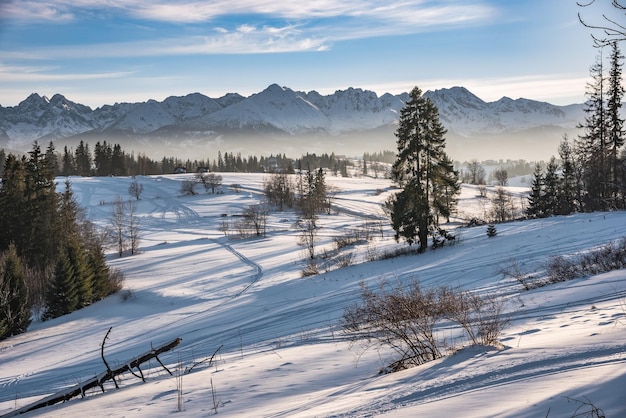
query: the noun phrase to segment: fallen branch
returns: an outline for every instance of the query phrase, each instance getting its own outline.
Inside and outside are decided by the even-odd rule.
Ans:
[[[184,373],[190,373],[195,367],[208,361],[208,365],[211,366],[214,357],[219,351],[223,346],[223,344],[222,344],[215,350],[211,357],[203,360],[199,362],[194,363],[191,367],[186,369]]]
[[[180,344],[182,340],[178,338],[168,343],[157,348],[153,348],[149,351],[116,369],[111,369],[105,360],[103,353],[104,343],[111,329],[109,329],[103,341],[102,346],[101,355],[107,369],[106,371],[84,382],[42,399],[34,403],[11,412],[11,413],[4,415],[0,418],[6,418],[15,416],[58,403],[67,401],[78,396],[84,397],[86,392],[91,389],[99,386],[104,393],[104,383],[109,380],[115,380],[115,377],[120,375],[128,371],[137,376],[131,370],[137,368],[143,378],[143,373],[141,372],[140,365],[154,358],[161,364],[168,373],[172,374],[163,364],[159,359],[157,355],[167,352],[171,350]],[[117,388],[117,383],[115,382]]]

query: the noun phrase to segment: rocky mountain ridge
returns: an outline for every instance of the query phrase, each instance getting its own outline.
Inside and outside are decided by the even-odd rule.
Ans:
[[[315,137],[317,141],[341,142],[342,137],[354,135],[371,137],[373,132],[383,132],[387,135],[394,130],[400,111],[409,97],[408,93],[378,95],[374,92],[357,88],[348,88],[325,96],[315,91],[303,92],[273,84],[261,92],[245,97],[234,92],[216,99],[197,93],[179,97],[171,96],[161,102],[153,100],[140,103],[118,103],[94,109],[72,101],[59,94],[49,98],[33,93],[15,107],[0,107],[0,147],[19,149],[30,146],[33,141],[66,140],[79,137],[100,138],[132,137],[145,144],[155,141],[162,143],[191,139],[195,144],[219,142],[223,144],[235,137],[261,135],[280,136],[284,142],[287,138]],[[485,102],[463,87],[454,87],[424,92],[438,106],[442,123],[453,137],[475,138],[482,136],[510,134],[539,129],[573,129],[583,118],[583,105],[558,106],[543,102],[526,99],[514,100],[506,97],[494,102]]]

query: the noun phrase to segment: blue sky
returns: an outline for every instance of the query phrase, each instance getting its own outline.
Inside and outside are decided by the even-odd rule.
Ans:
[[[58,93],[93,108],[117,102],[137,102],[197,92],[216,98],[233,91],[247,96],[275,83],[302,91],[316,90],[324,95],[350,87],[369,89],[381,94],[406,92],[416,85],[425,90],[462,85],[489,102],[505,96],[513,98],[524,97],[559,104],[582,103],[589,70],[597,55],[588,30],[578,22],[577,12],[597,23],[601,12],[593,7],[581,9],[574,0],[281,0],[170,0],[0,0],[0,106],[14,106],[33,92],[49,96]]]

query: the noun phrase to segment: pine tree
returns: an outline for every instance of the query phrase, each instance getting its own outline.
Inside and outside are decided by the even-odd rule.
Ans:
[[[534,172],[531,187],[531,191],[528,197],[528,206],[526,210],[527,215],[531,217],[545,217],[545,207],[543,197],[544,184],[543,171],[540,165],[536,164]]]
[[[487,236],[491,238],[491,237],[495,237],[497,234],[497,230],[495,224],[489,224],[486,231]]]
[[[113,173],[112,164],[112,149],[110,145],[104,140],[102,144],[98,141],[94,148],[94,156],[95,172],[96,176],[108,176]]]
[[[560,185],[560,190],[558,196],[558,215],[566,215],[576,211],[576,201],[580,202],[580,197],[582,193],[582,185],[577,180],[577,164],[573,150],[569,142],[567,135],[565,135],[559,146],[559,155],[562,167],[562,171]]]
[[[7,155],[4,149],[0,149],[0,179],[4,174],[4,168],[6,160]]]
[[[125,156],[119,144],[115,144],[112,151],[111,162],[112,174],[116,176],[121,176],[126,175]]]
[[[544,216],[551,216],[558,212],[560,187],[560,179],[557,171],[559,167],[554,157],[551,157],[546,168],[546,171],[543,179],[544,187],[542,197],[543,202],[542,205],[544,212]]]
[[[24,214],[26,203],[26,161],[25,157],[18,159],[14,154],[9,154],[6,159],[2,180],[0,183],[0,232],[0,251],[7,250],[11,243],[15,243],[19,256],[23,255],[27,246],[29,231],[29,220]]]
[[[57,177],[60,173],[60,169],[58,159],[53,142],[50,141],[44,157],[45,164],[50,173],[51,173],[52,177]]]
[[[614,207],[622,207],[621,202],[618,195],[620,190],[620,180],[621,171],[619,153],[624,144],[625,135],[624,128],[624,120],[619,113],[622,106],[622,99],[624,95],[624,89],[622,86],[622,61],[624,57],[621,54],[617,42],[611,42],[611,65],[609,73],[609,79],[607,107],[607,116],[608,144],[610,180],[610,192]]]
[[[87,260],[92,276],[92,301],[95,302],[104,298],[113,292],[109,283],[110,270],[106,262],[106,257],[100,246],[94,246],[87,251]]]
[[[58,207],[58,197],[55,190],[54,175],[47,164],[45,157],[36,141],[26,162],[25,192],[26,201],[20,212],[20,216],[25,216],[28,221],[27,241],[26,246],[22,248],[26,257],[27,265],[33,266],[42,271],[55,260],[60,244],[59,240],[57,211]]]
[[[77,174],[81,176],[91,176],[91,165],[92,159],[88,144],[86,144],[81,140],[75,152],[75,163]]]
[[[17,253],[15,245],[10,245],[8,249],[0,258],[0,340],[26,331],[31,321],[31,316],[30,305],[25,277],[24,268],[22,262]]]
[[[63,176],[67,176],[76,175],[77,171],[75,165],[75,161],[74,157],[69,149],[65,145],[62,159],[60,173]]]
[[[609,171],[606,164],[608,159],[607,147],[608,141],[605,88],[604,69],[601,54],[590,70],[592,78],[592,82],[588,84],[587,99],[584,109],[586,113],[585,122],[578,127],[583,129],[584,133],[578,137],[577,146],[577,153],[580,157],[584,168],[584,180],[586,193],[584,209],[589,211],[606,209],[606,204],[608,177]]]
[[[79,237],[69,237],[65,245],[66,255],[73,269],[78,301],[77,302],[77,308],[81,308],[90,304],[93,298],[93,284],[92,279],[93,275],[87,260],[87,256],[84,248],[78,238]]]
[[[73,312],[78,306],[78,293],[74,270],[66,252],[62,251],[56,262],[53,281],[50,286],[46,295],[47,309],[44,315],[44,320],[55,318]]]
[[[442,213],[441,204],[445,199],[441,199],[442,185],[457,183],[456,174],[450,167],[450,161],[445,152],[445,130],[439,120],[438,109],[431,100],[423,97],[420,89],[416,87],[410,92],[410,99],[401,111],[398,129],[396,133],[398,154],[392,168],[394,181],[404,189],[389,199],[387,205],[397,241],[401,236],[411,245],[417,241],[419,245],[418,251],[423,252],[427,247],[429,235],[439,231],[437,212]]]

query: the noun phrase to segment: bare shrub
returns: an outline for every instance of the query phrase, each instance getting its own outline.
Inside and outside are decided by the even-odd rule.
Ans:
[[[463,328],[470,341],[470,345],[499,345],[498,339],[504,329],[508,325],[509,319],[503,315],[503,300],[492,295],[479,295],[475,293],[467,291],[456,291],[449,288],[440,288],[441,293],[440,297],[443,308],[450,320],[454,321]]]
[[[319,274],[319,268],[317,260],[313,258],[311,258],[305,266],[302,271],[302,277],[306,277],[315,275]]]
[[[234,222],[234,228],[237,232],[238,236],[241,238],[247,238],[250,236],[251,232],[251,225],[249,219],[246,217],[241,217],[235,221]]]
[[[624,268],[626,267],[626,238],[618,242],[610,242],[597,249],[568,258],[561,256],[552,257],[548,262],[546,266],[547,283],[555,283],[570,280],[588,275],[593,275]]]
[[[413,281],[406,287],[399,283],[392,289],[387,281],[382,281],[376,293],[362,283],[361,304],[350,305],[345,311],[343,317],[343,329],[353,341],[364,340],[369,344],[378,343],[389,346],[398,354],[399,358],[389,366],[389,371],[396,371],[421,364],[442,357],[441,348],[442,342],[438,340],[435,330],[435,326],[438,320],[444,317],[438,303],[435,291],[427,289],[423,290],[417,282]]]
[[[503,316],[503,301],[495,296],[483,296],[466,291],[457,290],[447,287],[423,288],[414,280],[405,285],[399,282],[394,286],[382,280],[376,293],[361,283],[361,303],[353,304],[346,309],[342,318],[342,326],[344,331],[353,342],[365,341],[368,347],[377,344],[386,345],[396,352],[398,359],[391,364],[386,371],[395,371],[422,364],[441,357],[447,345],[437,330],[437,325],[445,319],[451,320],[462,328],[467,336],[471,345],[498,345],[498,339],[509,320]]]
[[[119,269],[111,269],[109,275],[109,295],[115,293],[119,291],[123,288],[123,285],[125,278],[123,271]]]
[[[541,284],[537,283],[533,274],[522,271],[516,259],[511,257],[509,264],[500,266],[498,270],[498,273],[502,274],[503,278],[512,278],[516,280],[523,286],[524,290],[530,290],[541,286]]]
[[[335,257],[335,261],[338,266],[341,267],[347,267],[352,265],[354,261],[354,253],[350,252],[345,252],[347,253],[340,254]]]
[[[181,184],[180,193],[183,195],[196,195],[195,187],[197,183],[197,179],[184,179]]]

